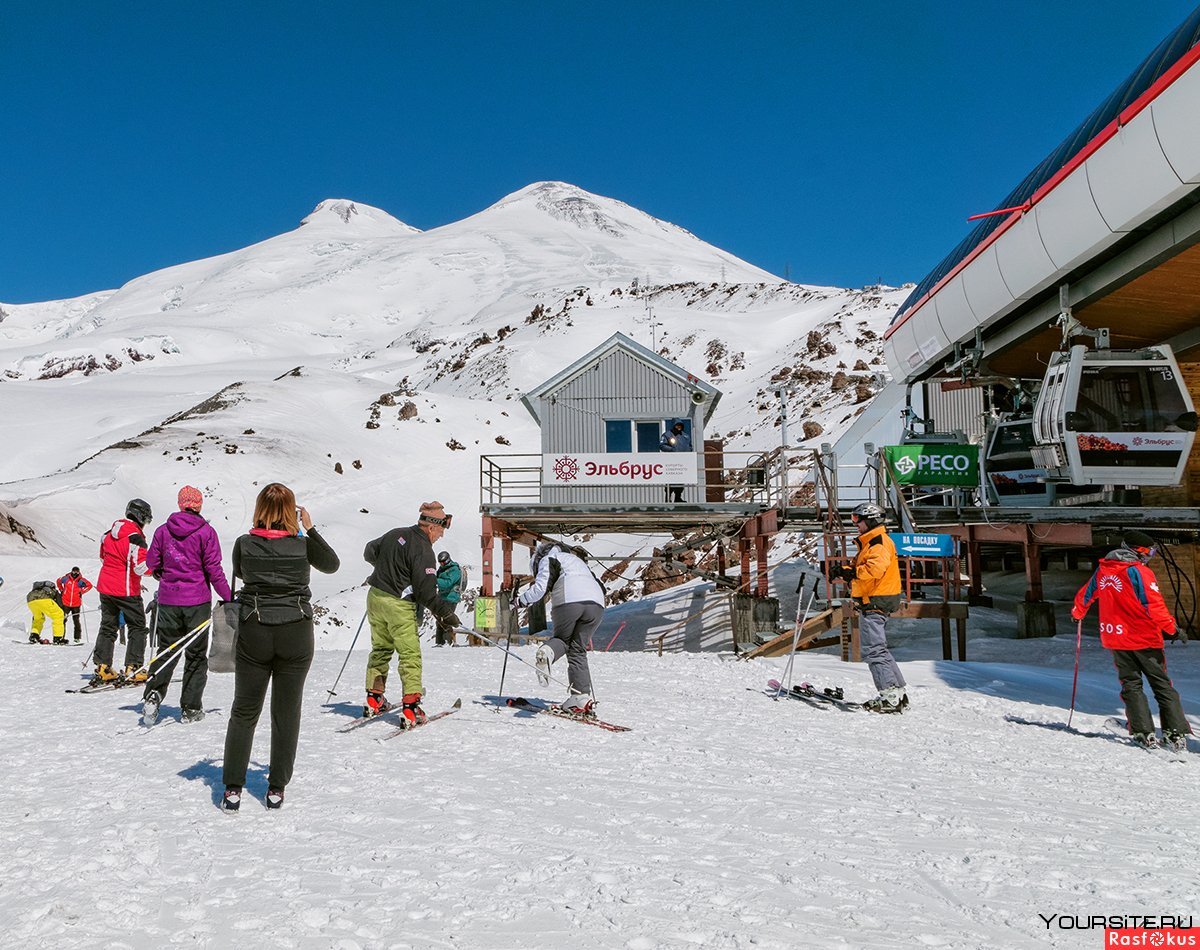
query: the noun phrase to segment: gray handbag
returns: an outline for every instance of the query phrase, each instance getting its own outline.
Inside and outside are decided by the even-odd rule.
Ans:
[[[234,599],[228,602],[218,603],[213,611],[212,618],[212,633],[209,656],[209,671],[217,673],[230,673],[235,671],[236,659],[236,649],[240,616],[240,607],[236,599],[236,577],[233,590]]]

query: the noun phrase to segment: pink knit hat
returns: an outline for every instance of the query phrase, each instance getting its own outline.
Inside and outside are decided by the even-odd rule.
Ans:
[[[178,492],[178,506],[180,510],[190,510],[198,512],[202,509],[203,497],[201,493],[197,488],[190,486],[185,486]]]

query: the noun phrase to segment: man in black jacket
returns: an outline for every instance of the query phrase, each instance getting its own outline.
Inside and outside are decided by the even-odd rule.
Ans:
[[[365,545],[364,558],[374,569],[368,581],[367,616],[370,623],[372,645],[366,673],[367,696],[363,716],[377,715],[393,708],[384,695],[391,657],[395,652],[403,693],[403,717],[409,725],[418,725],[426,719],[419,703],[423,694],[422,665],[417,618],[418,605],[431,611],[440,627],[460,627],[461,622],[455,614],[453,605],[439,596],[436,582],[437,566],[432,546],[444,535],[452,520],[440,502],[432,501],[421,505],[418,524],[394,529]]]

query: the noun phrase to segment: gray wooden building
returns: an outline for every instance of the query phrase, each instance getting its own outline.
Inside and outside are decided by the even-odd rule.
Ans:
[[[542,504],[630,505],[699,504],[705,500],[704,432],[721,395],[714,387],[619,332],[523,396],[522,401],[541,428]],[[659,443],[678,421],[683,424],[689,450],[666,452]]]

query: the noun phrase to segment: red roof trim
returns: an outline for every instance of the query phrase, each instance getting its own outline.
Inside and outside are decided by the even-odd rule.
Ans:
[[[1039,188],[1024,205],[988,236],[934,286],[928,293],[911,308],[901,321],[889,327],[883,335],[886,340],[913,316],[947,284],[997,240],[1029,210],[1044,198],[1118,132],[1121,127],[1127,124],[1150,104],[1200,59],[1200,43],[1186,53],[1113,121],[1092,139],[1050,179]]]

